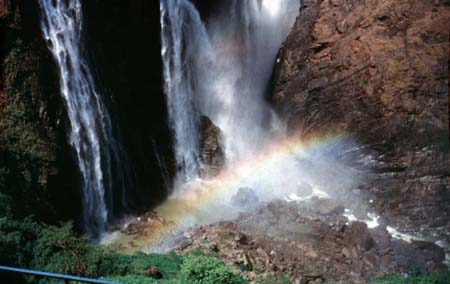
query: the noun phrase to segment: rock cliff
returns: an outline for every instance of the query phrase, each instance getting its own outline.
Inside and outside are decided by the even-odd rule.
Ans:
[[[66,140],[65,130],[67,125],[59,92],[58,79],[53,61],[45,43],[40,34],[37,2],[13,1],[0,1],[0,52],[1,69],[0,81],[0,215],[5,216],[10,214],[19,217],[33,214],[48,222],[75,217],[80,205],[77,201],[79,197],[77,171],[72,161],[71,153]]]
[[[364,145],[364,154],[373,162],[366,169],[372,174],[360,187],[376,197],[375,210],[388,217],[390,223],[398,223],[405,229],[416,231],[420,228],[430,234],[447,234],[450,218],[450,179],[448,93],[448,52],[450,9],[446,1],[403,0],[399,1],[381,0],[305,0],[298,18],[280,53],[274,76],[273,102],[280,114],[286,118],[290,130],[304,137],[329,132],[350,134],[358,144]]]

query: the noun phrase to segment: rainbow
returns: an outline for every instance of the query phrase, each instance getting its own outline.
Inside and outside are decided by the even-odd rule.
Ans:
[[[156,249],[172,234],[185,227],[214,222],[214,217],[219,221],[225,215],[228,220],[232,219],[231,211],[229,207],[222,209],[220,202],[229,192],[233,193],[249,178],[258,179],[262,173],[272,170],[292,158],[324,149],[346,140],[347,134],[314,136],[307,139],[301,139],[297,136],[293,136],[280,140],[259,152],[250,159],[244,160],[225,169],[217,176],[208,180],[199,180],[190,182],[184,185],[166,201],[154,210],[163,221],[155,223],[148,222],[141,235],[128,235],[116,232],[106,237],[104,244],[117,244],[124,249],[120,251],[127,253],[133,253],[137,250],[150,251]]]
[[[344,134],[334,135],[329,134],[324,136],[316,136],[305,140],[295,136],[287,138],[272,144],[268,147],[260,152],[252,158],[233,165],[224,170],[217,176],[212,179],[208,180],[195,181],[187,184],[165,202],[156,209],[159,216],[171,221],[172,225],[176,227],[182,224],[184,220],[194,217],[199,214],[205,207],[217,203],[225,194],[238,188],[244,180],[250,177],[258,177],[261,173],[270,168],[275,164],[296,156],[328,147],[345,139],[348,136]]]

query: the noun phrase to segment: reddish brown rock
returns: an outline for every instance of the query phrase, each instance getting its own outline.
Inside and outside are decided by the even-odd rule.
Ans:
[[[273,101],[279,112],[287,119],[289,129],[303,137],[325,133],[347,133],[359,144],[368,146],[364,154],[374,162],[366,169],[374,176],[365,180],[361,187],[376,197],[375,205],[377,210],[389,218],[389,222],[414,230],[422,226],[427,234],[447,235],[450,222],[450,182],[448,88],[448,52],[450,7],[444,4],[436,5],[431,1],[404,0],[400,1],[380,0],[304,0],[300,16],[280,52],[280,59],[275,71]]]
[[[249,280],[258,282],[258,276],[254,272],[263,271],[279,277],[312,281],[319,279],[333,283],[366,283],[376,276],[391,274],[407,273],[418,268],[427,273],[446,271],[447,267],[442,262],[444,255],[442,249],[432,243],[424,242],[409,243],[391,238],[385,227],[380,226],[375,229],[369,229],[365,223],[355,222],[344,226],[339,215],[323,217],[318,211],[302,211],[303,219],[287,214],[292,208],[300,208],[296,204],[284,202],[276,202],[276,209],[268,205],[264,205],[254,212],[242,214],[236,222],[224,222],[192,228],[180,236],[188,236],[189,245],[176,251],[181,253],[195,251],[214,252],[229,265],[234,265],[239,272]],[[177,244],[182,243],[178,237],[172,241]],[[344,229],[336,230],[343,225]],[[292,231],[298,232],[293,236]],[[303,233],[297,231],[302,228]]]

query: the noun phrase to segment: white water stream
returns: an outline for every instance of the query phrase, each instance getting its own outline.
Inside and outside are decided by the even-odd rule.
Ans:
[[[110,116],[101,96],[97,90],[86,59],[86,55],[84,51],[82,34],[83,30],[82,1],[76,0],[65,1],[61,0],[39,0],[42,13],[41,21],[42,31],[59,69],[61,94],[64,100],[71,126],[70,137],[70,143],[75,151],[77,163],[82,177],[83,213],[83,222],[87,233],[94,237],[104,232],[109,221],[113,204],[113,165],[120,165],[120,146],[113,135]],[[125,199],[125,194],[121,192],[122,198]]]

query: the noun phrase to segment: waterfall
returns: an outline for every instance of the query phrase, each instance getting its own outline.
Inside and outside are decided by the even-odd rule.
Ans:
[[[242,0],[218,1],[214,5],[221,5],[215,15],[207,19],[202,19],[194,4],[188,0],[161,0],[162,54],[164,72],[165,90],[167,97],[171,128],[175,139],[175,153],[178,169],[178,182],[184,182],[197,178],[200,165],[199,152],[199,121],[202,114],[207,116],[222,130],[227,165],[245,159],[269,142],[274,134],[282,128],[277,122],[276,116],[265,101],[265,97],[278,50],[289,31],[297,15],[300,4],[298,0]]]
[[[201,55],[196,48],[203,45],[208,45],[206,31],[201,21],[200,16],[194,6],[188,0],[172,1],[160,0],[161,14],[162,47],[164,86],[167,97],[170,125],[174,133],[175,155],[178,172],[178,177],[185,181],[197,176],[200,161],[199,156],[199,138],[198,127],[199,119],[195,94],[200,86],[197,75],[197,70]]]
[[[82,180],[83,214],[83,222],[87,233],[95,238],[105,231],[107,224],[111,220],[114,201],[113,192],[113,180],[118,180],[123,171],[118,169],[123,161],[120,146],[113,135],[110,115],[96,88],[90,69],[86,61],[86,55],[84,51],[82,34],[83,22],[81,0],[39,0],[42,13],[41,25],[44,36],[59,68],[60,84],[60,91],[63,98],[71,126],[70,137],[70,143],[74,149]],[[122,182],[121,200],[126,203]]]

